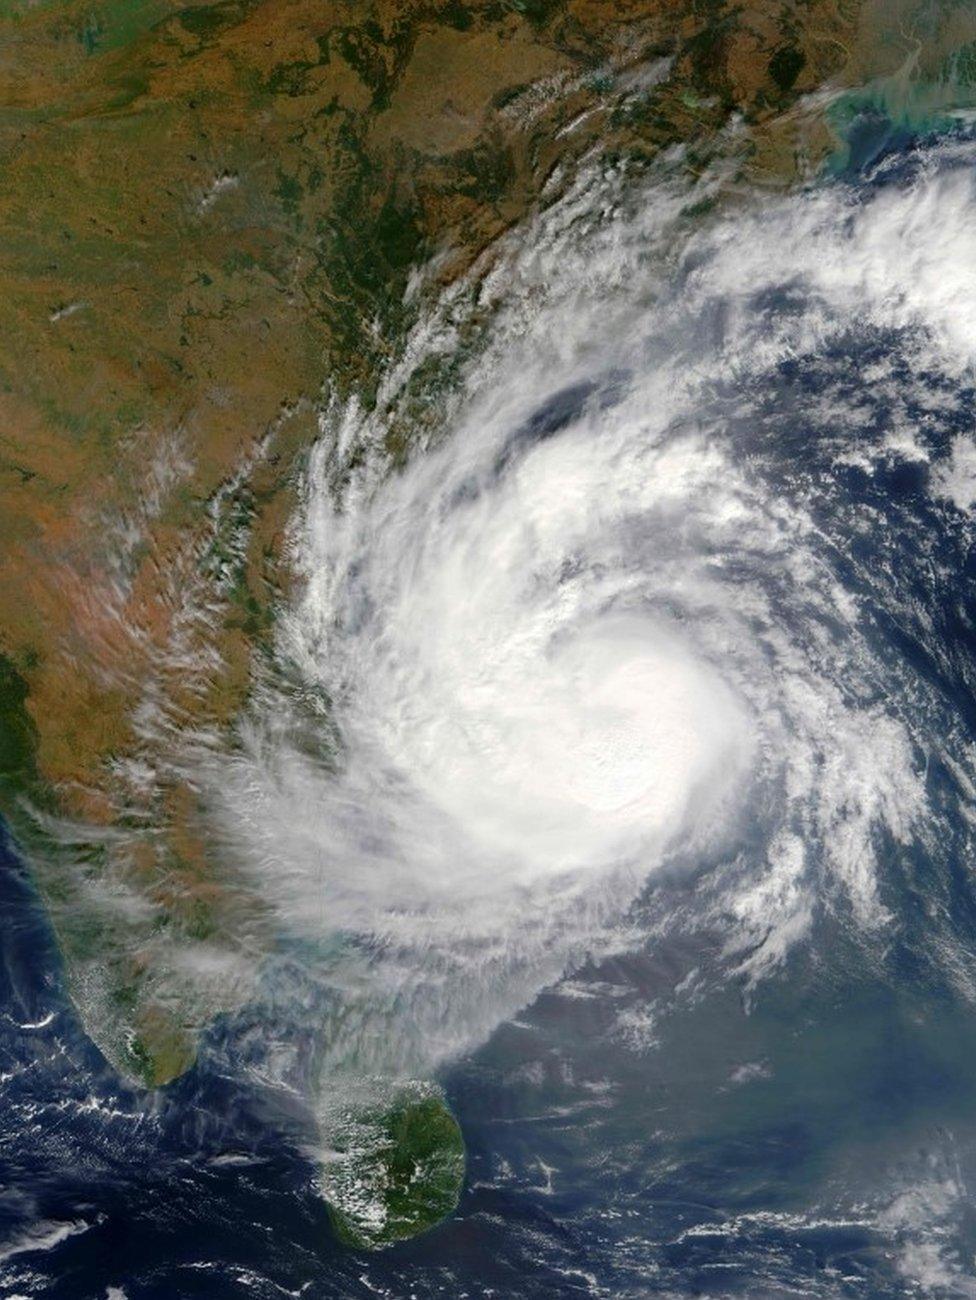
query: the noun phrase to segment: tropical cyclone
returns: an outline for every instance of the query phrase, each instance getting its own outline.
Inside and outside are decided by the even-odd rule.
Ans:
[[[201,1027],[254,993],[253,976],[276,939],[276,909],[241,862],[231,829],[215,827],[205,773],[241,748],[241,718],[266,689],[278,620],[303,592],[289,557],[290,522],[313,444],[342,439],[335,409],[369,411],[429,301],[447,286],[485,274],[498,236],[569,189],[581,160],[603,151],[638,169],[680,142],[691,173],[725,149],[732,179],[782,186],[817,166],[830,142],[817,92],[893,73],[914,55],[911,6],[900,24],[869,5],[699,5],[666,3],[384,4],[259,3],[31,6],[4,4],[0,308],[4,312],[0,440],[0,702],[3,805],[29,858],[61,943],[71,989],[90,1034],[120,1071],[155,1086],[191,1065]],[[436,429],[439,397],[453,381],[448,363],[412,375],[378,450],[386,472],[395,472]],[[442,1114],[425,1094],[383,1101],[373,1130],[393,1183],[399,1141],[424,1142],[433,1130],[458,1154]],[[630,685],[675,667],[677,650],[662,638],[652,658],[634,655]],[[935,62],[972,35],[952,13],[926,44]],[[307,742],[320,755],[330,747],[331,701],[309,686],[309,710],[321,725]],[[416,1231],[449,1204],[458,1163],[451,1159],[435,1214],[403,1218],[393,1235]],[[498,793],[480,789],[485,834],[498,834]],[[576,777],[595,806],[601,800],[598,762]]]

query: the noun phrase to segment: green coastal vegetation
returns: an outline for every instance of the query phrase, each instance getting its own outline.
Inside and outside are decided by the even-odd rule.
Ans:
[[[564,190],[595,151],[639,170],[673,147],[693,175],[734,137],[733,178],[770,191],[853,165],[892,132],[925,132],[974,107],[976,22],[970,6],[761,1],[748,11],[726,0],[308,0],[0,0],[0,31],[9,54],[0,79],[0,324],[5,342],[0,368],[0,808],[30,866],[64,958],[66,982],[87,1032],[121,1074],[147,1088],[164,1087],[194,1065],[199,1035],[216,1016],[248,1003],[256,969],[277,938],[261,896],[223,853],[190,770],[195,745],[230,753],[273,649],[277,617],[294,590],[287,527],[300,503],[304,469],[330,399],[352,396],[369,408],[425,302],[487,259],[498,240]],[[335,1153],[321,1177],[335,1234],[355,1249],[383,1247],[428,1230],[456,1208],[464,1179],[464,1138],[436,1084],[395,1085],[327,1130]],[[383,453],[390,474],[409,460],[452,381],[456,358],[418,374],[408,420],[390,421]],[[321,704],[322,749],[331,747],[327,701]]]

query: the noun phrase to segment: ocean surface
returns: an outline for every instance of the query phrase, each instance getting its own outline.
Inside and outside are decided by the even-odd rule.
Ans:
[[[594,877],[590,928],[543,938],[540,920],[525,938],[509,918],[509,896],[470,894],[510,945],[511,966],[439,1012],[449,1047],[431,1060],[468,1144],[468,1178],[457,1214],[423,1238],[369,1255],[336,1244],[316,1182],[312,1116],[269,1066],[278,1033],[301,1038],[301,1015],[277,1027],[259,1007],[211,1027],[194,1070],[156,1096],[137,1092],[114,1076],[75,1019],[45,914],[9,844],[0,853],[0,1295],[62,1300],[411,1297],[852,1297],[976,1297],[976,294],[976,146],[962,129],[946,138],[871,137],[843,174],[761,211],[719,215],[659,269],[654,294],[635,294],[633,264],[552,305],[539,330],[562,320],[600,343],[531,374],[519,411],[493,408],[475,465],[440,447],[434,478],[403,488],[388,516],[416,529],[424,590],[448,596],[422,570],[456,553],[484,557],[508,511],[539,509],[533,548],[556,536],[559,583],[586,602],[583,648],[565,671],[575,684],[602,674],[607,648],[658,637],[611,702],[665,720],[648,745],[687,784],[671,792],[664,775],[613,815],[629,870]],[[595,761],[573,836],[606,858],[603,768]],[[436,877],[423,876],[437,941],[402,951],[458,964]],[[461,807],[486,843],[501,842],[496,806],[480,793]],[[411,581],[381,555],[355,571],[381,595]],[[629,227],[631,244],[655,238],[640,227],[662,192],[651,187]],[[519,839],[536,854],[565,852],[557,818],[543,841]],[[650,848],[635,835],[650,814],[668,828]],[[509,364],[505,347],[477,381],[490,389]],[[527,906],[554,896],[544,876],[524,887]],[[676,751],[668,727],[693,729],[696,748]],[[489,592],[492,626],[505,628],[510,606]],[[463,1042],[471,1006],[488,1029]],[[614,731],[622,781],[634,757]],[[607,457],[605,477],[590,477],[592,447]],[[627,299],[618,316],[602,311],[603,294]],[[372,614],[344,624],[351,646]],[[678,400],[670,378],[696,373]],[[439,683],[461,669],[439,660]],[[515,715],[505,743],[522,743]],[[599,247],[618,258],[617,235]],[[559,275],[584,274],[563,258]]]

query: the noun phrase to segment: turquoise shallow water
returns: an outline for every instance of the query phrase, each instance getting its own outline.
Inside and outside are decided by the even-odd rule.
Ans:
[[[729,875],[750,879],[767,849],[780,791],[771,785],[741,811],[734,848],[674,861],[647,886],[629,917],[631,942],[556,983],[440,1077],[469,1145],[468,1181],[457,1214],[427,1236],[376,1255],[357,1255],[335,1244],[307,1157],[311,1118],[284,1093],[261,1088],[245,1067],[303,1033],[301,1022],[269,1024],[258,1009],[212,1027],[196,1069],[160,1096],[146,1097],[121,1084],[82,1033],[69,1005],[45,918],[9,846],[0,857],[0,1279],[5,1294],[68,1300],[305,1295],[330,1300],[350,1297],[801,1296],[887,1298],[976,1295],[976,870],[966,759],[976,741],[976,540],[959,459],[976,423],[976,381],[971,369],[917,348],[914,331],[854,315],[843,329],[746,366],[709,387],[695,418],[718,435],[789,519],[800,504],[813,521],[816,567],[790,585],[749,544],[711,559],[729,590],[761,589],[781,629],[798,641],[808,634],[814,583],[834,594],[833,643],[844,649],[843,602],[856,600],[871,670],[854,663],[832,683],[849,699],[911,723],[911,762],[929,809],[924,834],[898,837],[894,812],[871,836],[883,925],[871,931],[829,889],[830,836],[806,829],[810,876],[818,880],[805,933],[757,977],[750,960],[769,937],[756,928],[750,950],[731,943]],[[959,129],[943,151],[868,113],[854,134],[844,180],[854,205],[877,193],[904,193],[933,171],[969,176],[976,151]],[[557,390],[511,438],[495,472],[505,474],[534,446],[570,433],[587,403],[598,419],[624,399],[635,373],[619,367],[584,391]],[[776,325],[812,310],[809,286],[792,280],[745,301],[750,319]],[[860,776],[853,757],[837,783],[854,804]],[[699,325],[708,340],[730,327],[720,311]],[[627,555],[644,554],[635,528]]]
[[[827,120],[839,143],[826,165],[829,176],[864,177],[877,162],[909,149],[919,142],[968,132],[976,112],[976,47],[968,44],[948,55],[935,76],[919,75],[917,55],[909,58],[899,73],[839,96],[827,111]]]

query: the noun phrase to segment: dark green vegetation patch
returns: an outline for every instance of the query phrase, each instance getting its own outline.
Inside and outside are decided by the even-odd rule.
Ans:
[[[349,1246],[375,1248],[424,1233],[452,1213],[458,1204],[464,1176],[465,1152],[461,1130],[446,1104],[436,1096],[400,1100],[381,1116],[370,1117],[369,1128],[379,1137],[373,1151],[360,1153],[363,1177],[381,1194],[385,1215],[383,1224],[367,1224],[343,1208],[330,1204],[330,1214],[337,1236]]]

